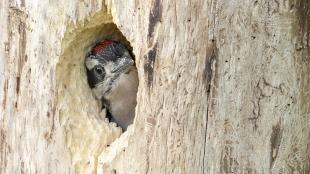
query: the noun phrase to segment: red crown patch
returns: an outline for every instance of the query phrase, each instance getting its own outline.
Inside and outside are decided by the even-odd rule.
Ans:
[[[98,53],[102,52],[103,49],[109,46],[114,42],[110,40],[105,40],[103,41],[102,41],[97,44],[93,47],[91,51],[93,55],[97,55]]]

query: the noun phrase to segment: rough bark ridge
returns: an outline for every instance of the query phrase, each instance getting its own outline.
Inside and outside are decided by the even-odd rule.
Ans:
[[[146,1],[140,0],[118,1],[114,0],[52,1],[13,0],[0,2],[0,56],[0,173],[183,173],[297,173],[306,174],[310,173],[310,13],[310,2],[306,0],[258,0],[254,1],[248,0],[222,1],[212,0],[170,1],[154,0]],[[120,130],[103,119],[105,113],[100,113],[99,105],[95,100],[87,86],[83,61],[84,56],[94,42],[107,37],[122,41],[132,46],[139,74],[139,87],[135,123],[119,138]]]

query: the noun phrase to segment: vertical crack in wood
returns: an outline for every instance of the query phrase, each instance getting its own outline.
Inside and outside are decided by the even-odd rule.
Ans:
[[[15,82],[16,98],[15,107],[17,108],[18,100],[20,89],[21,73],[26,61],[27,61],[26,50],[26,20],[28,16],[25,12],[18,8],[14,6],[10,6],[9,9],[8,21],[8,25],[9,37],[12,37],[15,28],[18,32],[18,59],[16,64],[17,68],[16,77],[15,75],[16,84]],[[10,38],[9,43],[11,40]]]
[[[204,143],[203,162],[203,172],[205,169],[205,162],[207,137],[208,123],[209,118],[212,114],[213,110],[213,106],[214,90],[216,90],[216,81],[215,83],[217,76],[216,78],[217,72],[216,74],[217,68],[217,50],[216,45],[214,40],[213,39],[211,54],[209,58],[207,55],[206,60],[204,72],[204,76],[203,79],[204,79],[206,83],[207,101],[207,111],[205,127],[206,128],[205,132]]]
[[[148,37],[148,46],[150,49],[145,57],[146,61],[145,60],[144,71],[146,72],[147,78],[147,85],[149,89],[152,86],[153,78],[154,65],[155,59],[157,55],[157,35],[153,34],[158,32],[155,32],[156,27],[157,29],[159,28],[157,24],[160,23],[162,16],[162,8],[161,1],[159,0],[155,0],[152,4],[149,15]]]
[[[4,83],[3,92],[4,90],[3,102],[2,100],[3,113],[6,109],[7,95],[8,91],[8,79],[5,79]]]

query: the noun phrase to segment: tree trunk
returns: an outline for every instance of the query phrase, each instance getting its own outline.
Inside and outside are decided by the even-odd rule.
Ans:
[[[238,0],[232,1],[200,0],[182,1],[140,0],[118,1],[114,0],[52,1],[11,0],[0,2],[0,55],[0,173],[8,174],[29,173],[83,173],[151,173],[155,174],[166,173],[203,173],[214,174],[225,173],[250,174],[283,173],[310,174],[310,0],[288,0],[284,1],[272,0]],[[93,96],[87,84],[84,66],[84,58],[92,45],[104,38],[118,40],[133,48],[139,75],[139,85],[135,121],[123,135],[120,129],[105,119],[105,110],[101,111],[100,104]]]

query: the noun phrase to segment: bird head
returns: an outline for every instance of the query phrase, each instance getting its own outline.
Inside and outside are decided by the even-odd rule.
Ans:
[[[94,92],[96,97],[99,99],[109,94],[118,83],[118,81],[121,75],[129,72],[130,68],[134,66],[134,61],[126,47],[122,44],[118,42],[109,40],[103,40],[95,45],[91,50],[89,55],[85,58],[85,67],[86,65],[88,83],[90,87]]]

